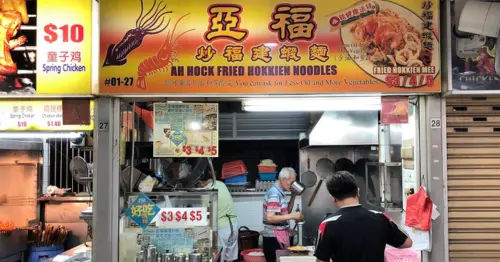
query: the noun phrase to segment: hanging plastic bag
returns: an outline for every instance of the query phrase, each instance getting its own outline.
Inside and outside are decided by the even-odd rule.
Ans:
[[[409,227],[405,226],[404,225],[404,229],[409,237],[412,239],[413,244],[411,248],[414,250],[421,251],[431,251],[431,245],[430,232],[428,231],[424,231]]]
[[[406,214],[405,225],[414,228],[425,231],[429,231],[431,226],[431,220],[433,205],[432,200],[428,196],[423,187],[420,187],[417,193],[413,194],[407,198],[406,210]]]
[[[387,246],[385,250],[385,257],[384,262],[420,262],[420,256],[419,252],[414,251],[412,248],[400,249],[398,249]]]

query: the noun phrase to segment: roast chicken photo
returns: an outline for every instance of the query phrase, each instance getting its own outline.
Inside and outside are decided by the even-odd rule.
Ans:
[[[29,19],[26,0],[0,0],[0,90],[5,91],[11,89],[17,89],[24,88],[29,80],[19,76],[18,67],[18,62],[24,62],[12,55],[12,50],[25,44],[28,40],[26,36],[20,33],[21,25],[29,23]]]

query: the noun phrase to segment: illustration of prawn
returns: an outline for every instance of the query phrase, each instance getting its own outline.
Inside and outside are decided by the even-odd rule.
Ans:
[[[140,46],[145,36],[157,34],[166,29],[169,25],[170,19],[164,26],[165,15],[173,12],[166,10],[167,4],[162,0],[157,3],[157,0],[155,0],[148,12],[143,16],[143,0],[140,0],[141,6],[140,14],[136,21],[136,28],[129,30],[118,44],[111,44],[109,45],[103,67],[113,65],[124,65],[127,61],[127,57],[132,51]]]
[[[153,74],[161,70],[167,70],[167,66],[172,65],[175,60],[176,62],[176,54],[177,40],[185,34],[195,29],[191,29],[186,31],[180,34],[174,38],[175,31],[178,24],[187,14],[179,18],[175,24],[173,29],[167,33],[165,40],[160,48],[156,54],[152,56],[145,59],[139,64],[138,69],[137,87],[144,89],[146,88],[146,76]]]

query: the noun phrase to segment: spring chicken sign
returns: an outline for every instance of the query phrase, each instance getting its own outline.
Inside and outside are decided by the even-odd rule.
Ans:
[[[372,92],[393,93],[440,92],[439,0],[379,0],[299,1],[237,0],[218,2],[205,0],[195,1],[163,0],[126,0],[120,1],[102,0],[101,5],[100,94],[226,94],[299,93]]]

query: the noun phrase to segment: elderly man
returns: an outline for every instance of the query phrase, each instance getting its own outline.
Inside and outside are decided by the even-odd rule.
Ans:
[[[302,220],[303,216],[301,212],[288,213],[289,207],[293,207],[293,200],[288,202],[285,195],[285,191],[289,191],[292,184],[296,179],[296,174],[293,168],[287,167],[283,167],[280,172],[277,180],[265,195],[263,205],[263,219],[264,229],[262,233],[263,237],[263,246],[265,257],[267,262],[276,262],[276,249],[285,248],[289,246],[289,225],[288,220]]]

